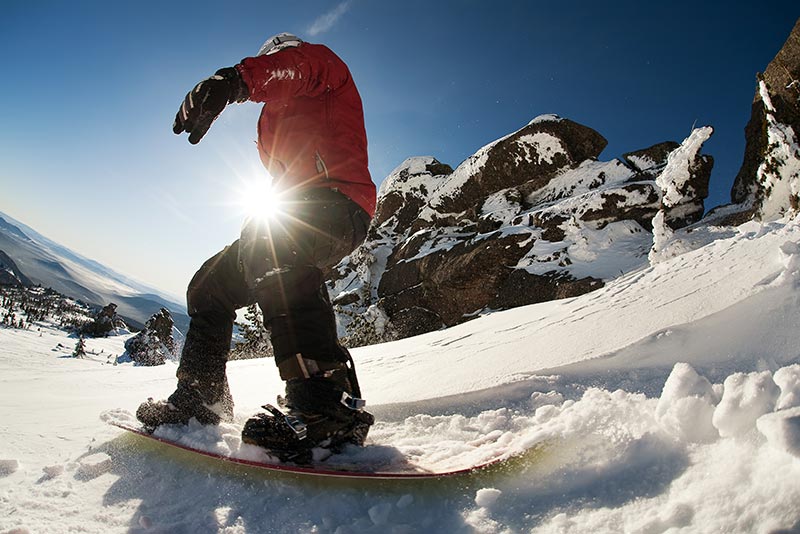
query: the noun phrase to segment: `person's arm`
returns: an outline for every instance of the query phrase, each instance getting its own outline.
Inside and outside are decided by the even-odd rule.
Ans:
[[[327,51],[319,45],[315,54],[308,54],[303,48],[313,45],[305,45],[285,49],[273,54],[244,58],[236,67],[249,90],[249,100],[256,102],[265,102],[299,96],[316,97],[331,89],[335,89],[344,83],[348,75],[346,68],[336,56],[330,53],[331,58],[326,58],[324,53],[320,53],[320,49]]]
[[[335,90],[347,81],[349,74],[347,68],[333,53],[323,47],[314,54],[308,55],[299,47],[285,49],[273,54],[244,58],[237,66],[221,69],[213,76],[199,83],[186,97],[176,116],[173,128],[175,134],[188,133],[190,143],[195,144],[199,142],[222,111],[229,103],[246,101],[263,102],[299,96],[317,97],[329,90]],[[326,58],[326,51],[331,57]]]

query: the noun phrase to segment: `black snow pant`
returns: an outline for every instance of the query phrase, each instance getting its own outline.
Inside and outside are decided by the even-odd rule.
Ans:
[[[319,363],[319,369],[330,369],[349,361],[349,354],[338,342],[335,318],[324,281],[328,271],[364,240],[370,220],[367,213],[344,195],[329,189],[310,189],[296,195],[294,200],[286,204],[283,215],[268,223],[251,222],[243,228],[242,237],[205,262],[190,282],[187,292],[188,311],[191,318],[177,374],[179,381],[217,382],[225,376],[225,366],[229,355],[236,310],[257,303],[262,310],[265,325],[269,330],[277,364],[284,380],[295,378],[290,361],[298,355]]]

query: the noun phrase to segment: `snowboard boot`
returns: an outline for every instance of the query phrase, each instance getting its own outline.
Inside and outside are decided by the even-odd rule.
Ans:
[[[330,376],[313,376],[307,379],[295,379],[287,382],[285,399],[279,400],[282,410],[270,405],[263,406],[268,412],[257,414],[246,422],[242,432],[243,441],[266,449],[281,460],[302,464],[312,462],[312,448],[324,448],[338,453],[348,444],[363,446],[370,427],[374,422],[374,416],[364,410],[365,402],[350,395],[351,390],[345,369],[333,372]]]
[[[229,422],[233,420],[233,402],[227,380],[224,376],[221,380],[179,379],[176,391],[169,396],[167,400],[156,401],[151,398],[140,405],[136,413],[136,417],[148,430],[152,431],[160,425],[171,424],[187,424],[193,417],[202,425],[215,425],[221,422]]]

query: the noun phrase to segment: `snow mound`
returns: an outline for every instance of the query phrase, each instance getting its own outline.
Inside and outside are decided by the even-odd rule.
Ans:
[[[753,428],[757,419],[761,416],[772,411],[780,394],[780,390],[773,380],[772,375],[769,371],[755,373],[736,373],[726,378],[724,384],[724,393],[720,403],[714,411],[712,422],[722,436],[727,437],[740,435]]]
[[[770,444],[777,449],[788,453],[796,457],[800,458],[800,408],[793,408],[791,409],[777,412],[764,415],[757,420],[757,426],[759,430],[767,439]]]
[[[18,460],[14,459],[2,459],[0,462],[0,476],[4,476],[9,475],[17,471],[19,464]]]
[[[688,363],[677,363],[667,379],[656,409],[656,416],[661,424],[667,431],[675,434],[677,438],[689,442],[707,442],[712,441],[718,437],[718,433],[712,423],[712,419],[717,399],[712,385],[706,378],[699,375]]]

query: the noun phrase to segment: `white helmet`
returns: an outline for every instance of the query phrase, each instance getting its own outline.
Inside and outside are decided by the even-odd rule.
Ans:
[[[289,33],[283,32],[272,37],[265,42],[260,49],[257,56],[266,55],[274,53],[285,48],[299,46],[303,41],[298,37]]]

